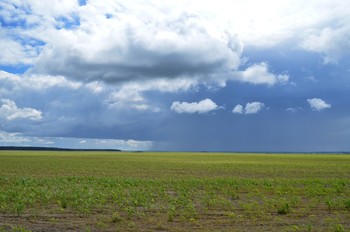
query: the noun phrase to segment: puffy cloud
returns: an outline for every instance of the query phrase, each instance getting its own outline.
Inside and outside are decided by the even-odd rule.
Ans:
[[[264,103],[258,102],[250,102],[252,103],[247,103],[245,109],[245,114],[255,114],[262,110],[264,107]]]
[[[157,109],[155,106],[154,108],[150,106],[145,98],[142,94],[142,91],[130,87],[130,89],[127,87],[122,87],[120,90],[112,92],[109,96],[106,101],[105,101],[110,108],[114,108],[118,109],[129,108],[135,109],[139,111],[157,111]]]
[[[336,63],[343,55],[349,54],[350,46],[350,24],[337,28],[326,27],[321,30],[310,30],[306,32],[308,32],[304,37],[303,41],[302,41],[300,46],[305,49],[311,51],[318,52],[324,54],[324,63]]]
[[[0,34],[0,48],[2,52],[0,54],[0,64],[17,66],[20,65],[31,65],[39,55],[43,44],[35,38],[38,34],[33,36],[26,34],[30,27],[35,27],[35,25],[41,24],[45,21],[40,20],[35,16],[31,15],[30,5],[24,1],[17,1],[15,4],[13,1],[5,0],[0,2],[0,7],[1,11],[0,16],[1,21]]]
[[[97,81],[93,81],[95,82],[90,82],[86,84],[86,88],[87,88],[92,91],[92,92],[97,94],[102,92],[104,89],[104,87],[102,83]]]
[[[11,133],[0,130],[0,145],[4,145],[6,146],[10,145],[21,146],[54,146],[66,148],[66,147],[75,148],[97,149],[100,148],[110,149],[133,150],[150,150],[153,145],[153,141],[143,141],[128,139],[129,140],[109,139],[101,139],[79,138],[67,138],[49,137],[51,138],[43,137],[31,137],[23,135],[20,133]]]
[[[42,112],[32,108],[18,108],[15,102],[8,99],[3,99],[0,101],[4,104],[0,107],[0,116],[7,119],[7,120],[24,119],[34,120],[37,121],[42,119]]]
[[[204,74],[221,70],[231,70],[238,67],[243,46],[268,47],[293,39],[304,49],[324,53],[328,62],[336,60],[349,50],[349,34],[349,1],[345,0],[329,1],[325,0],[304,2],[268,0],[260,3],[253,0],[242,2],[223,0],[218,3],[192,1],[180,2],[159,2],[150,4],[150,1],[105,1],[91,0],[83,4],[69,0],[44,2],[35,0],[19,1],[4,0],[0,2],[2,25],[0,29],[0,45],[1,51],[0,62],[4,64],[32,64],[38,56],[38,61],[34,66],[33,72],[40,72],[46,74],[70,76],[84,81],[99,80],[110,82],[158,77],[172,77],[184,74]]]
[[[26,143],[31,142],[31,141],[32,140],[27,137],[23,136],[19,133],[10,133],[3,131],[0,130],[0,144],[6,144],[4,145],[13,144],[22,144],[22,145]]]
[[[38,136],[44,136],[83,137],[89,135],[94,135],[98,138],[102,137],[126,139],[139,139],[138,134],[131,131],[137,130],[137,126],[133,127],[123,126],[126,125],[145,125],[146,120],[149,125],[154,125],[158,122],[152,122],[155,120],[154,113],[160,111],[163,106],[158,100],[144,95],[144,91],[152,91],[152,89],[159,88],[170,91],[174,89],[185,88],[186,82],[179,82],[171,86],[166,85],[162,82],[157,84],[145,83],[128,83],[128,85],[110,86],[102,82],[95,82],[85,83],[69,80],[62,76],[16,74],[0,71],[0,99],[11,99],[12,104],[6,103],[2,108],[0,119],[0,129],[11,132],[21,132],[25,135]],[[41,118],[32,114],[30,118],[23,118],[23,107],[31,107],[27,109],[35,109],[41,113],[42,120],[33,120]],[[26,116],[29,117],[28,113],[36,111],[26,110]],[[98,134],[90,131],[101,130]],[[17,120],[8,120],[17,117]],[[161,115],[156,119],[160,121]],[[140,100],[136,99],[139,94]],[[0,107],[3,105],[0,100]],[[16,111],[16,116],[12,113]],[[18,120],[20,116],[23,120]],[[18,112],[22,112],[21,116]],[[144,87],[139,89],[140,86]]]
[[[99,147],[99,146],[111,148],[116,148],[124,150],[148,150],[153,146],[153,142],[151,141],[141,141],[129,139],[130,140],[126,140],[106,139],[89,139],[88,142],[96,144],[94,145]],[[81,143],[81,142],[82,141],[78,142]],[[86,141],[88,140],[83,140]]]
[[[174,79],[162,79],[148,80],[140,82],[131,82],[120,85],[122,86],[117,90],[113,91],[109,96],[106,102],[112,108],[116,107],[129,108],[133,108],[142,111],[147,111],[158,112],[160,111],[159,107],[153,106],[150,105],[147,100],[144,96],[144,92],[153,91],[165,92],[170,93],[175,93],[181,91],[186,91],[190,89],[194,89],[198,84],[196,80],[188,78],[178,78]]]
[[[186,102],[182,102],[180,103],[179,101],[173,102],[170,109],[175,112],[178,113],[191,113],[189,114],[198,113],[207,113],[218,109],[219,108],[220,108],[217,104],[210,99],[204,99],[204,100],[197,102],[192,102],[190,103]]]
[[[169,8],[170,13],[157,8],[151,9],[154,15],[148,14],[132,4],[116,4],[108,8],[102,7],[100,3],[93,1],[80,9],[80,24],[77,29],[68,30],[64,29],[54,32],[55,37],[50,39],[50,46],[45,46],[31,72],[55,75],[62,75],[84,81],[102,80],[106,82],[115,82],[165,77],[170,78],[186,75],[193,76],[216,72],[222,70],[230,70],[238,67],[242,50],[239,39],[227,32],[222,31],[219,35],[211,32],[206,26],[201,16],[194,13],[174,12]]]
[[[326,103],[325,101],[319,98],[313,98],[311,99],[307,99],[307,101],[309,104],[312,110],[319,111],[321,111],[328,108],[331,108],[331,104]]]
[[[18,90],[23,91],[24,89],[29,90],[37,90],[35,91],[49,89],[55,87],[61,87],[73,89],[77,89],[83,85],[78,82],[71,81],[66,78],[62,76],[37,75],[18,75],[10,73],[0,70],[0,82],[1,86],[7,89],[8,91],[13,90]],[[94,91],[92,87],[97,84],[93,82],[86,85],[87,88]]]
[[[273,85],[277,83],[287,83],[290,77],[286,74],[279,74],[277,75],[270,72],[267,63],[263,62],[259,64],[255,64],[249,67],[242,71],[239,71],[233,72],[232,76],[228,78],[231,79],[240,81],[245,82],[247,82],[253,84],[262,84]]]
[[[34,46],[30,44],[24,45],[19,42],[12,39],[8,36],[3,34],[1,27],[0,28],[0,51],[1,49],[0,58],[0,64],[7,65],[29,64],[32,64],[37,56],[39,55],[38,49]]]
[[[78,1],[65,0],[48,2],[43,1],[29,0],[30,7],[32,11],[34,14],[46,16],[51,17],[56,17],[64,15],[69,15],[76,11],[77,11],[79,6]]]
[[[3,131],[0,130],[0,145],[4,145],[6,146],[10,145],[21,146],[45,146],[55,144],[54,140],[58,138],[33,137],[26,136],[21,133],[14,133]]]
[[[239,104],[234,107],[232,111],[235,114],[255,114],[262,110],[265,106],[264,103],[258,102],[251,102],[246,104],[246,105],[244,109],[243,106]]]
[[[237,105],[233,108],[232,112],[236,114],[242,114],[244,110],[242,105],[239,104]]]
[[[226,4],[200,3],[188,0],[185,12],[181,3],[166,3],[148,4],[147,0],[139,3],[116,1],[101,2],[93,0],[79,6],[78,1],[64,1],[60,3],[45,4],[34,1],[20,2],[16,6],[10,1],[4,1],[0,4],[4,10],[2,15],[7,24],[25,30],[7,29],[3,30],[3,41],[17,43],[17,45],[4,43],[2,52],[11,46],[11,51],[20,51],[13,55],[4,55],[10,63],[33,63],[33,59],[38,58],[30,72],[53,76],[61,76],[73,78],[79,81],[93,82],[97,81],[114,82],[153,79],[177,78],[185,76],[200,83],[206,83],[211,75],[216,81],[218,76],[230,76],[221,81],[220,86],[224,86],[226,80],[233,80],[256,84],[266,84],[270,85],[289,82],[288,74],[275,74],[270,71],[266,63],[255,64],[242,71],[231,72],[239,67],[241,54],[243,50],[243,43],[249,46],[269,46],[291,38],[299,39],[303,49],[324,53],[329,61],[338,59],[348,46],[348,24],[346,20],[341,20],[347,15],[345,10],[348,5],[347,1],[338,1],[332,5],[332,12],[327,1],[298,4],[291,2],[267,1],[260,6],[272,6],[266,11],[252,11],[249,3],[243,4],[222,1]],[[91,90],[97,93],[101,90],[101,86],[90,85]],[[318,26],[339,22],[337,27],[331,26],[324,28]],[[15,40],[19,36],[21,40]],[[228,3],[231,7],[227,8]]]
[[[310,27],[315,30],[311,33],[319,34],[323,29],[325,25],[340,25],[345,28],[350,23],[348,11],[350,4],[348,0],[337,0],[331,1],[327,0],[300,2],[289,0],[282,1],[274,0],[261,1],[249,0],[243,2],[237,1],[222,0],[218,2],[206,2],[186,1],[186,8],[192,10],[194,9],[205,14],[211,15],[213,27],[220,28],[234,28],[242,40],[245,46],[250,46],[266,48],[277,45],[292,39],[297,43],[302,42],[306,37],[301,36],[307,31],[306,38],[309,34]]]

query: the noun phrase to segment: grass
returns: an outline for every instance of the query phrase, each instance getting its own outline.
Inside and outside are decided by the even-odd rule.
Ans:
[[[53,152],[1,151],[0,156],[0,231],[37,230],[53,231],[58,230],[103,231],[214,231],[350,231],[350,155],[278,154],[235,154],[213,153],[142,153],[120,152]]]

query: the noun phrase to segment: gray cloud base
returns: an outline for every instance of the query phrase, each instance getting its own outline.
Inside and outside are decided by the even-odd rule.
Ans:
[[[35,73],[54,75],[62,75],[80,81],[91,81],[98,80],[110,83],[115,82],[157,78],[172,78],[184,76],[201,76],[218,72],[235,69],[239,66],[242,47],[238,37],[232,36],[226,32],[219,37],[211,35],[202,24],[198,17],[182,13],[176,18],[171,18],[156,22],[146,23],[140,18],[134,17],[134,25],[126,20],[115,18],[108,18],[98,21],[98,29],[89,27],[90,21],[83,21],[80,26],[72,30],[65,30],[55,31],[58,39],[52,40],[50,46],[46,46],[30,72]]]

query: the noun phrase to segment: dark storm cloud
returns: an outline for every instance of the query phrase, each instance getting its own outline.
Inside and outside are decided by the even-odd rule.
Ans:
[[[219,36],[213,35],[205,28],[199,16],[182,13],[175,18],[171,17],[163,19],[165,20],[148,23],[132,14],[133,20],[114,18],[105,18],[97,21],[94,28],[90,19],[81,22],[81,26],[75,30],[65,30],[57,31],[58,39],[53,41],[50,46],[46,46],[31,72],[54,75],[61,75],[81,81],[88,81],[99,80],[107,82],[133,81],[141,79],[154,78],[171,78],[185,76],[207,75],[221,71],[231,70],[238,67],[242,50],[239,39],[226,32]]]

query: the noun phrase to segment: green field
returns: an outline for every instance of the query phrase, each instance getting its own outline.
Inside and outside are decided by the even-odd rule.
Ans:
[[[58,152],[0,151],[0,231],[350,231],[350,155],[322,154],[237,154],[215,153],[143,153],[121,152]]]

